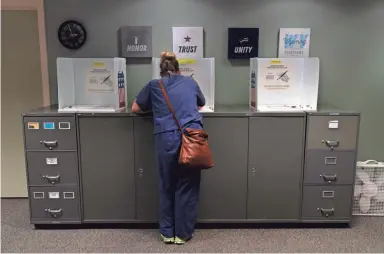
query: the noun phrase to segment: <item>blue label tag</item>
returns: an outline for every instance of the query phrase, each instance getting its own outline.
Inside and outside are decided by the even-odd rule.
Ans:
[[[43,125],[44,129],[48,129],[51,130],[55,129],[55,125],[54,122],[44,122]]]

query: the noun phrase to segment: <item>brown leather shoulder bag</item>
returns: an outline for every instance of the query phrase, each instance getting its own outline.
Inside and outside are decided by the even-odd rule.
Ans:
[[[177,118],[172,106],[170,102],[166,91],[163,84],[162,80],[160,80],[159,83],[162,92],[169,109],[173,116],[174,120],[175,120],[182,135],[182,141],[178,160],[179,164],[189,167],[200,169],[208,169],[214,167],[213,159],[210,148],[208,144],[208,133],[202,130],[198,129],[186,128],[183,130]]]

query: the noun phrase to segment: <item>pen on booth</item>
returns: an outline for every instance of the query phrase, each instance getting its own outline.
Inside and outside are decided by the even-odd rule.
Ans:
[[[107,76],[104,80],[103,80],[101,84],[102,84],[107,81],[110,77],[112,75]]]
[[[284,72],[277,80],[278,80],[284,76],[288,71],[288,70]]]

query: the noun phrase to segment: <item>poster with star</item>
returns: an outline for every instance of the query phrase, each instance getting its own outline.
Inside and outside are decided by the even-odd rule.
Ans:
[[[178,59],[192,59],[203,58],[203,27],[173,27],[173,51],[176,55]]]

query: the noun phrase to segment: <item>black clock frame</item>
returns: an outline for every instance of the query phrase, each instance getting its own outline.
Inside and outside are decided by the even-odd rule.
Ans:
[[[80,22],[73,20],[68,20],[64,22],[59,26],[57,35],[61,45],[68,49],[75,50],[76,50],[82,47],[85,43],[87,39],[87,33],[85,28]],[[79,26],[80,26],[84,33],[84,39],[82,43],[77,47],[72,47],[65,45],[61,39],[60,40],[61,31],[64,27],[68,25],[69,24],[75,24]]]

